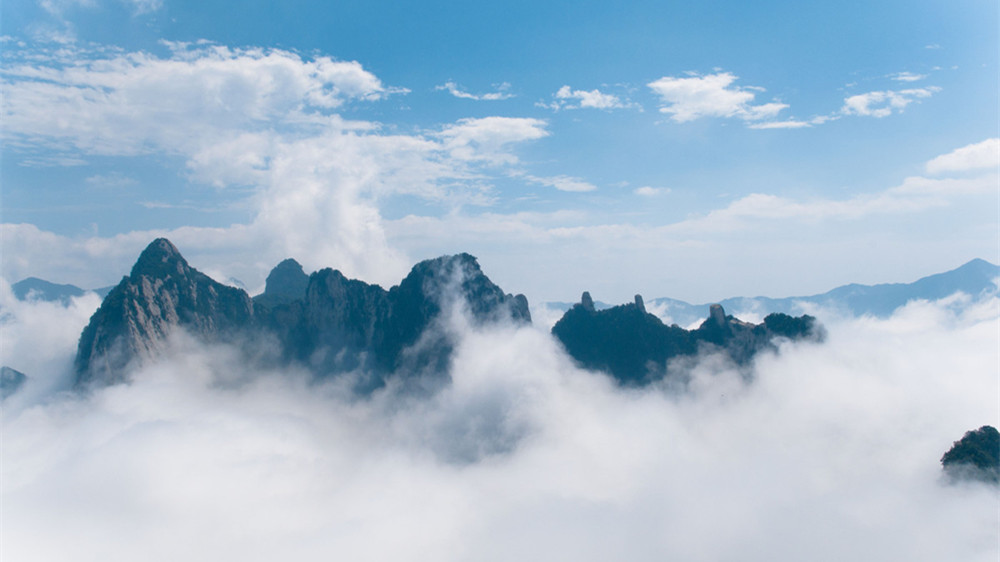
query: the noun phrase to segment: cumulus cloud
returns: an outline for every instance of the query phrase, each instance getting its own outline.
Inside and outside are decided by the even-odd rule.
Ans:
[[[15,394],[3,408],[4,462],[4,554],[14,559],[140,559],[152,549],[165,558],[199,561],[225,556],[248,560],[349,558],[353,560],[507,560],[526,557],[585,560],[741,559],[748,560],[996,560],[996,493],[988,487],[944,485],[938,459],[967,429],[996,423],[998,303],[948,302],[912,304],[888,320],[848,319],[829,323],[826,344],[783,344],[779,355],[760,356],[752,384],[712,357],[674,368],[690,376],[689,392],[680,395],[662,388],[621,391],[603,375],[577,370],[548,334],[534,328],[471,328],[459,318],[452,319],[460,338],[450,370],[453,383],[431,396],[406,397],[387,390],[367,400],[351,400],[335,382],[311,384],[298,373],[255,370],[226,347],[205,347],[180,336],[164,360],[137,373],[134,383],[101,389],[88,396],[50,394],[30,401]],[[43,350],[64,358],[73,342],[15,324],[0,333],[21,343],[5,361]],[[39,366],[34,381],[58,376]]]
[[[869,116],[879,118],[886,117],[894,113],[899,113],[908,105],[918,100],[931,97],[934,93],[939,92],[941,88],[932,86],[925,88],[918,88],[893,91],[889,90],[883,91],[875,91],[851,96],[845,99],[841,112],[846,115]]]
[[[705,117],[737,118],[747,121],[758,121],[773,118],[789,105],[777,102],[754,104],[756,93],[763,89],[755,87],[740,87],[732,85],[738,78],[730,72],[719,72],[714,74],[702,75],[691,73],[685,77],[666,76],[647,84],[660,98],[663,103],[659,111],[670,115],[672,120],[679,122],[686,122]]]
[[[549,104],[540,103],[539,105],[555,110],[588,108],[608,110],[628,107],[633,105],[624,101],[618,96],[602,92],[597,89],[588,91],[584,90],[573,90],[569,85],[563,85],[553,96],[554,100]]]
[[[1000,168],[1000,138],[993,138],[959,148],[951,152],[937,157],[927,162],[926,167],[927,172],[934,175],[952,172],[963,172]]]
[[[493,101],[509,99],[515,96],[508,91],[510,88],[510,84],[505,82],[495,86],[496,91],[480,94],[473,94],[462,89],[459,85],[452,81],[449,81],[444,84],[435,87],[435,90],[448,92],[453,96],[462,99],[467,99],[481,101]]]
[[[57,143],[91,154],[126,156],[161,151],[173,154],[190,154],[229,137],[234,129],[268,130],[277,122],[325,122],[327,112],[352,100],[374,100],[386,96],[390,90],[357,62],[318,57],[309,61],[292,52],[275,49],[235,49],[212,45],[174,44],[170,57],[163,58],[144,52],[93,52],[82,50],[51,54],[47,65],[31,59],[8,63],[2,72],[5,84],[4,123],[7,142],[22,144]]]
[[[347,274],[380,283],[397,282],[410,262],[386,243],[379,200],[406,194],[443,206],[488,205],[493,201],[487,169],[516,164],[515,145],[547,136],[544,120],[501,117],[465,119],[421,132],[388,134],[376,123],[346,119],[339,113],[352,103],[371,103],[402,90],[387,86],[356,62],[320,57],[308,58],[278,49],[233,49],[206,43],[172,44],[169,56],[104,49],[7,53],[12,63],[4,67],[4,134],[7,145],[33,152],[65,154],[80,162],[94,155],[129,156],[156,154],[182,158],[190,180],[219,189],[239,188],[251,216],[249,223],[222,228],[188,228],[134,232],[111,239],[93,240],[49,235],[27,225],[5,225],[5,261],[12,266],[7,275],[42,275],[53,263],[41,263],[29,253],[42,248],[67,257],[70,268],[85,256],[106,275],[120,270],[119,248],[132,255],[155,236],[166,236],[187,248],[193,263],[225,253],[220,276],[247,279],[253,287],[280,259],[295,257],[308,267],[338,266]],[[94,271],[80,272],[79,283],[89,283]],[[169,199],[154,201],[158,205],[178,205]]]

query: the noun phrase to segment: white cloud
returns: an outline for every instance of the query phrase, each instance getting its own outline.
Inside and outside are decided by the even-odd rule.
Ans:
[[[588,192],[597,190],[597,186],[578,178],[563,175],[546,177],[540,177],[526,174],[521,177],[530,182],[552,187],[560,191],[571,192]]]
[[[686,122],[705,117],[737,118],[749,121],[756,121],[773,118],[789,105],[777,102],[753,105],[759,87],[735,87],[736,76],[727,72],[720,72],[715,74],[705,75],[692,74],[687,77],[677,77],[665,76],[647,85],[659,96],[664,104],[659,110],[670,115],[675,122]]]
[[[880,118],[901,112],[905,107],[916,100],[930,97],[941,89],[937,87],[928,87],[926,88],[910,89],[894,91],[875,91],[851,96],[845,99],[841,112],[847,115],[856,115]]]
[[[183,228],[134,232],[115,238],[75,238],[52,235],[26,225],[5,225],[4,251],[10,274],[43,276],[55,267],[54,255],[64,256],[67,271],[76,271],[83,283],[106,284],[129,266],[119,260],[119,251],[134,256],[155,236],[169,236],[197,263],[224,248],[228,261],[216,265],[222,277],[242,278],[254,287],[279,260],[293,256],[309,268],[336,266],[349,275],[380,283],[398,281],[410,261],[387,245],[378,200],[395,195],[412,195],[443,206],[488,205],[494,200],[484,169],[516,163],[515,144],[547,136],[544,120],[501,117],[466,119],[419,134],[385,134],[376,123],[349,121],[334,112],[348,102],[377,100],[393,92],[358,64],[318,57],[309,61],[287,51],[171,44],[171,57],[163,58],[144,53],[62,51],[37,55],[29,61],[5,67],[4,135],[11,146],[60,151],[72,156],[161,154],[183,158],[190,179],[222,189],[244,185],[251,222],[223,228]],[[98,245],[82,262],[76,255],[81,247]],[[185,204],[167,196],[154,199],[156,205]]]
[[[829,339],[824,345],[783,345],[780,354],[759,357],[755,380],[748,385],[726,363],[709,358],[674,370],[691,376],[690,392],[679,397],[659,388],[620,390],[601,375],[578,370],[547,333],[533,328],[473,330],[455,320],[458,337],[449,386],[435,395],[403,400],[389,393],[352,401],[333,384],[309,384],[296,371],[260,371],[224,347],[207,348],[178,337],[169,356],[138,373],[133,384],[100,389],[88,396],[45,395],[43,399],[9,398],[3,410],[5,459],[3,486],[5,555],[15,559],[142,559],[153,547],[162,558],[199,562],[224,556],[249,562],[278,559],[319,560],[335,554],[349,560],[513,560],[531,553],[544,560],[828,560],[996,560],[996,490],[985,486],[943,486],[938,458],[967,430],[997,422],[997,303],[993,301],[956,310],[946,304],[914,303],[889,320],[852,319],[828,323]],[[0,335],[19,358],[45,349],[65,361],[76,344],[67,334],[80,315],[39,315],[33,327],[6,324]],[[62,375],[40,366],[29,385],[44,386]]]
[[[789,120],[785,121],[772,121],[753,123],[747,126],[754,129],[791,129],[812,127],[811,126],[816,123],[796,120]]]
[[[669,193],[671,190],[668,188],[645,186],[635,188],[632,193],[645,197],[652,197]]]
[[[913,82],[922,80],[928,77],[926,74],[918,74],[905,71],[894,74],[891,77],[893,80],[907,82]]]
[[[83,181],[87,184],[94,187],[102,188],[119,189],[129,187],[137,184],[137,180],[119,172],[112,172],[108,174],[98,174],[88,177]]]
[[[452,95],[457,98],[481,101],[493,101],[509,99],[515,96],[507,91],[510,89],[510,84],[505,82],[496,86],[496,91],[482,94],[473,94],[464,90],[453,81],[449,81],[444,84],[435,87],[435,90],[442,90],[447,91]]]
[[[927,162],[926,169],[929,174],[938,174],[950,172],[964,172],[991,168],[995,169],[1000,167],[1000,138],[993,138],[959,148],[947,154],[941,155]]]
[[[588,91],[571,89],[569,85],[564,85],[552,96],[556,99],[550,104],[540,104],[541,106],[550,108],[554,110],[588,108],[609,110],[623,108],[631,106],[616,95],[604,93],[597,89]]]
[[[446,127],[434,135],[444,140],[444,148],[455,158],[461,160],[483,160],[496,164],[517,162],[516,157],[507,150],[508,144],[543,138],[549,134],[545,129],[546,123],[542,120],[530,118],[487,117],[461,119],[455,124]]]
[[[220,141],[234,129],[269,129],[279,122],[288,125],[327,122],[327,112],[351,100],[374,100],[386,96],[390,90],[357,62],[341,62],[323,56],[309,61],[289,51],[172,44],[172,57],[162,58],[143,52],[113,54],[77,52],[67,61],[52,58],[47,65],[34,61],[9,64],[1,71],[5,82],[4,135],[9,143],[48,143],[70,147],[89,154],[131,155],[162,151],[185,154]]]
[[[108,0],[40,0],[39,4],[45,11],[54,16],[61,17],[69,9],[77,7],[92,9],[97,8],[102,2],[106,4]],[[141,15],[154,12],[160,10],[163,5],[162,0],[117,0],[117,2],[131,8],[134,15]]]

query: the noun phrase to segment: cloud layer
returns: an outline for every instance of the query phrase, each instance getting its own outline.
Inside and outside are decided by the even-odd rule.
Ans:
[[[966,429],[996,423],[998,302],[975,303],[961,296],[939,303],[913,303],[888,320],[856,319],[830,321],[827,344],[783,345],[780,355],[759,358],[756,380],[748,386],[729,366],[711,357],[673,368],[691,373],[690,394],[678,395],[666,390],[622,391],[602,375],[577,370],[548,335],[533,328],[473,330],[458,317],[452,327],[461,337],[451,369],[453,384],[431,397],[407,398],[389,391],[361,401],[348,399],[336,383],[315,386],[295,372],[259,372],[226,348],[205,348],[179,336],[169,357],[137,374],[134,384],[107,388],[86,396],[32,394],[4,405],[4,556],[19,559],[126,560],[154,550],[165,559],[273,558],[383,560],[629,559],[860,560],[993,560],[997,556],[995,490],[942,484],[938,458]],[[23,321],[39,304],[24,306],[2,332],[8,360],[18,368],[43,337],[55,356],[64,358],[74,339],[26,329]],[[59,366],[34,365],[30,385],[51,387]],[[44,322],[76,324],[50,314]]]

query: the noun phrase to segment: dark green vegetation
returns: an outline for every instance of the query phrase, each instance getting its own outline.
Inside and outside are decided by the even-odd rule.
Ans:
[[[995,484],[1000,483],[1000,432],[992,426],[983,426],[976,430],[966,432],[962,439],[954,443],[951,449],[946,452],[941,460],[944,471],[952,481],[966,480],[979,481]]]
[[[302,366],[320,377],[349,371],[357,374],[362,391],[383,385],[387,375],[398,372],[408,374],[444,373],[453,346],[442,316],[452,306],[466,306],[474,323],[502,321],[531,322],[526,298],[505,294],[483,274],[475,258],[465,253],[419,262],[402,282],[389,290],[345,277],[339,271],[327,268],[306,276],[298,262],[286,259],[269,274],[265,292],[253,300],[243,290],[223,285],[190,267],[170,241],[158,238],[143,251],[128,277],[110,292],[81,335],[76,361],[77,385],[110,384],[126,380],[129,365],[151,359],[161,353],[171,332],[178,326],[205,343],[224,342],[237,343],[254,359],[273,364]]]
[[[643,385],[666,376],[667,362],[676,357],[693,355],[703,350],[724,352],[738,364],[746,364],[761,350],[776,349],[774,341],[778,337],[823,339],[822,329],[811,316],[792,317],[785,314],[770,314],[761,325],[750,324],[726,315],[722,307],[718,304],[710,306],[710,316],[695,330],[686,330],[676,325],[668,326],[646,311],[641,296],[636,296],[635,302],[603,310],[596,310],[589,293],[584,293],[580,303],[573,306],[553,327],[552,332],[561,342],[571,356],[583,367],[608,372],[622,385]]]

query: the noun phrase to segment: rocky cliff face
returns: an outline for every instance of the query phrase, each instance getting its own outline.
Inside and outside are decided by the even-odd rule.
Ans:
[[[345,278],[338,270],[325,269],[311,275],[303,299],[289,305],[295,312],[287,317],[293,321],[285,324],[276,316],[286,311],[276,308],[269,322],[280,333],[284,348],[290,351],[291,357],[321,375],[352,370],[362,370],[370,375],[367,385],[377,386],[383,383],[385,374],[401,371],[411,374],[425,372],[444,372],[452,347],[448,332],[435,324],[451,306],[465,306],[472,321],[480,324],[508,319],[517,322],[530,322],[527,300],[523,295],[514,296],[506,294],[483,274],[475,258],[466,253],[419,262],[399,285],[387,291],[379,286]]]
[[[810,316],[792,317],[782,314],[771,314],[759,325],[744,322],[727,315],[720,305],[711,305],[708,317],[698,329],[689,331],[675,325],[666,326],[655,316],[646,312],[641,296],[637,295],[635,302],[599,311],[595,310],[591,296],[585,292],[579,303],[571,307],[551,330],[572,357],[584,368],[609,372],[621,385],[643,385],[663,377],[667,361],[675,357],[694,354],[706,348],[721,350],[739,364],[746,364],[762,349],[775,349],[774,341],[776,337],[822,339],[822,328]]]
[[[129,364],[148,360],[162,352],[169,334],[179,327],[203,341],[277,341],[277,355],[266,360],[302,365],[321,377],[352,371],[360,375],[362,388],[379,387],[390,373],[444,372],[453,345],[448,332],[438,325],[441,315],[453,306],[464,307],[475,324],[500,321],[531,322],[526,297],[505,294],[483,274],[475,258],[467,254],[443,257],[418,263],[401,283],[387,291],[380,286],[349,279],[337,270],[324,269],[307,276],[295,260],[284,260],[268,276],[265,292],[252,300],[244,291],[220,284],[189,266],[171,242],[159,238],[146,248],[128,276],[110,292],[81,335],[76,361],[77,385],[124,382]]]
[[[166,339],[176,327],[181,327],[203,340],[211,342],[231,339],[253,325],[253,304],[245,291],[220,284],[188,265],[172,243],[162,238],[154,241],[143,251],[130,273],[107,296],[82,333],[75,362],[77,386],[96,381],[108,384],[124,380],[126,366],[133,361],[145,361],[157,355],[162,349]]]

